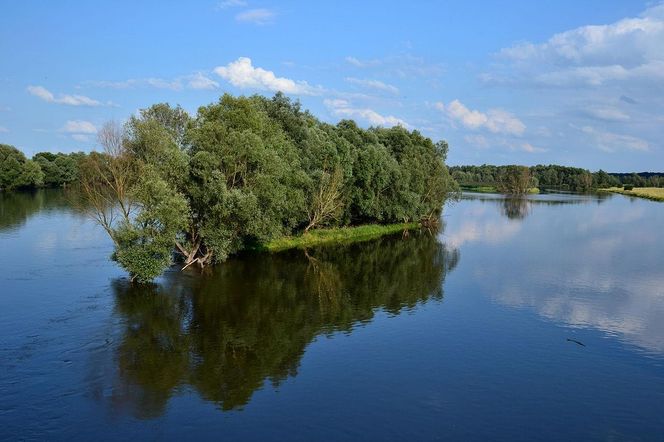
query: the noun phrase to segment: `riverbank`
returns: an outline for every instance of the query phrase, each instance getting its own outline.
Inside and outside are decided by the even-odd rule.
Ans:
[[[296,248],[303,248],[329,244],[339,244],[366,241],[383,236],[402,232],[406,230],[419,228],[419,223],[399,223],[397,224],[379,225],[375,224],[350,227],[322,229],[313,230],[304,234],[296,236],[283,237],[269,242],[258,249],[273,252]]]
[[[664,202],[664,188],[649,187],[635,188],[632,190],[626,190],[622,188],[616,187],[612,187],[610,188],[600,189],[600,191],[615,193],[648,199],[655,201]]]
[[[460,188],[463,191],[479,193],[500,193],[495,186],[465,186],[461,185]],[[527,193],[530,194],[540,194],[540,189],[536,187],[529,189]]]

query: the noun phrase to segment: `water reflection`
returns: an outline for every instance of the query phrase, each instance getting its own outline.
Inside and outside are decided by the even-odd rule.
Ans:
[[[117,352],[120,386],[114,389],[113,405],[123,408],[129,406],[137,417],[154,417],[163,412],[170,397],[183,386],[193,387],[204,398],[215,403],[224,410],[239,408],[248,403],[255,392],[267,381],[274,386],[295,375],[306,347],[318,335],[351,330],[357,325],[370,320],[378,308],[395,315],[430,299],[442,300],[445,275],[456,267],[460,256],[457,249],[449,249],[430,234],[422,233],[341,247],[329,247],[303,253],[259,254],[232,260],[216,268],[213,274],[205,277],[188,277],[180,273],[168,273],[163,284],[151,287],[132,286],[122,279],[113,282],[117,313],[123,320],[124,328]]]
[[[532,212],[533,208],[539,205],[545,206],[572,205],[587,204],[594,201],[598,205],[614,197],[616,195],[608,193],[586,194],[576,194],[546,193],[520,196],[466,192],[462,194],[462,199],[480,202],[483,204],[495,205],[500,202],[498,206],[501,214],[509,219],[520,220],[524,219]]]
[[[530,203],[526,198],[522,197],[508,197],[503,200],[501,210],[504,216],[510,219],[523,219],[529,214],[530,210]]]
[[[41,189],[33,191],[24,191],[4,192],[0,191],[0,232],[15,230],[23,226],[30,217],[37,214],[53,210],[64,211],[72,211],[78,213],[83,214],[80,203],[81,197],[80,193],[72,189],[63,190],[59,189]]]
[[[473,274],[474,281],[481,286],[481,291],[502,304],[536,311],[541,316],[567,326],[594,329],[633,345],[652,355],[664,356],[664,275],[662,271],[664,257],[659,238],[664,217],[659,204],[643,200],[635,202],[619,196],[609,205],[600,205],[606,198],[597,199],[597,204],[587,204],[596,201],[592,196],[571,212],[530,199],[515,204],[513,199],[483,199],[482,203],[469,204],[459,209],[445,234],[445,240],[449,245],[462,248],[470,261],[475,263]],[[527,220],[513,214],[521,212],[523,204],[529,205]],[[584,199],[571,195],[571,204]]]

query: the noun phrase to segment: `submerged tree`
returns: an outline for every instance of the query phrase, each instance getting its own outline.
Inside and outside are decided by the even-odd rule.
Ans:
[[[99,131],[99,141],[105,153],[90,155],[83,164],[81,184],[93,217],[106,231],[114,242],[115,248],[113,259],[130,272],[132,278],[142,282],[152,280],[171,264],[175,237],[186,225],[187,203],[160,174],[158,168],[164,164],[158,162],[152,163],[143,162],[130,148],[131,144],[126,137],[126,132],[116,123],[110,122]]]

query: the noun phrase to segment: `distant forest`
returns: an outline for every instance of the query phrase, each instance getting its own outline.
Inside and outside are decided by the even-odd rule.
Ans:
[[[31,159],[27,159],[23,153],[12,145],[0,144],[0,189],[8,190],[47,187],[65,187],[79,181],[80,167],[81,161],[88,157],[87,153],[79,152],[67,154],[61,153],[41,152],[34,155]]]
[[[529,168],[531,179],[531,186],[543,189],[575,191],[589,191],[594,189],[621,186],[646,187],[664,187],[664,173],[647,172],[635,173],[609,173],[602,170],[595,172],[580,168],[555,165],[537,165]],[[497,187],[501,185],[501,178],[506,170],[515,166],[480,165],[482,166],[454,166],[448,167],[452,176],[462,187],[480,187],[484,186]]]

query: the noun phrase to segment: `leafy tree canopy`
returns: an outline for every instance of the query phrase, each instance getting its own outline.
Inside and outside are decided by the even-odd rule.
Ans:
[[[111,123],[100,131],[100,141],[106,152],[89,156],[80,168],[82,184],[94,208],[94,215],[114,240],[116,248],[114,258],[138,281],[150,281],[175,259],[182,261],[184,266],[194,265],[203,266],[220,261],[248,246],[323,226],[345,226],[363,223],[394,223],[438,216],[449,192],[457,188],[445,165],[447,143],[436,144],[419,133],[399,127],[362,129],[348,119],[335,126],[320,121],[281,93],[269,98],[256,95],[236,97],[226,94],[216,102],[199,108],[195,116],[190,116],[179,107],[157,104],[132,117],[123,127]]]

